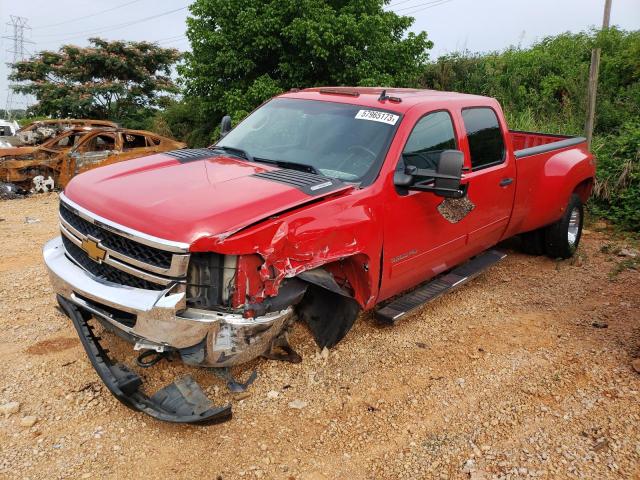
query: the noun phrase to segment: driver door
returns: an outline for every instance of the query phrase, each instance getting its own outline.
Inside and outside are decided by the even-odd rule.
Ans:
[[[467,226],[464,218],[455,223],[449,222],[438,209],[445,199],[430,192],[412,191],[393,186],[394,190],[385,206],[384,233],[383,274],[379,300],[383,300],[412,287],[452,267],[464,258],[467,233]],[[397,171],[404,171],[406,166],[413,165],[421,169],[435,169],[442,151],[452,149],[458,149],[458,140],[452,115],[447,111],[442,110],[428,113],[417,120],[408,138],[396,168]]]

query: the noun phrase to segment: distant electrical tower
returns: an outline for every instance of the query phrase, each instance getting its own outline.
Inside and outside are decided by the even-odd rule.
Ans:
[[[25,48],[25,44],[34,44],[34,42],[25,38],[25,31],[29,31],[32,29],[28,24],[28,19],[24,17],[10,15],[11,21],[6,24],[12,30],[12,34],[1,37],[12,41],[12,47],[6,51],[9,56],[8,63],[9,68],[11,64],[24,60],[29,53]],[[16,97],[22,95],[14,93],[12,88],[14,85],[9,84],[8,89],[5,109],[9,120],[11,119],[13,110],[16,106],[17,101]],[[23,101],[18,103],[23,103],[26,109],[27,100],[25,96]]]

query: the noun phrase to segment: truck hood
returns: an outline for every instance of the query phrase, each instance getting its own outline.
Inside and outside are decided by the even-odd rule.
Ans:
[[[311,202],[317,201],[323,197],[322,188],[316,193],[311,193],[293,185],[254,175],[269,172],[278,172],[279,169],[226,156],[216,155],[191,161],[179,160],[167,154],[157,154],[95,169],[77,176],[64,188],[66,197],[91,212],[119,224],[156,237],[191,244],[198,238],[216,236],[226,237],[245,227],[277,213]],[[333,187],[328,189],[333,194],[352,189],[352,186],[333,181]]]

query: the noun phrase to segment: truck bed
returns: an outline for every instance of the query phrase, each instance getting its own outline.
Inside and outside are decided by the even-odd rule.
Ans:
[[[571,192],[566,190],[566,176],[570,171],[572,176],[585,178],[591,175],[588,171],[592,167],[582,160],[590,157],[584,137],[576,137],[510,130],[517,170],[517,183],[511,220],[505,236],[507,238],[515,234],[534,230],[556,221],[563,211],[557,208],[565,205]],[[588,191],[584,190],[584,202],[588,196]],[[570,181],[571,186],[577,182]],[[567,169],[568,164],[572,167]]]
[[[543,133],[509,130],[514,151],[515,158],[520,158],[576,145],[586,141],[585,137],[576,137],[553,134],[547,134]]]

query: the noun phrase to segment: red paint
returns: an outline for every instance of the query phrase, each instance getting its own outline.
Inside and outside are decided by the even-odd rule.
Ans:
[[[285,97],[352,104],[395,111],[403,116],[376,181],[364,188],[346,187],[323,198],[309,196],[294,187],[250,177],[272,167],[223,156],[182,164],[168,155],[159,154],[92,170],[73,179],[64,191],[68,197],[89,210],[115,222],[158,237],[189,243],[192,250],[241,255],[233,302],[235,306],[276,294],[283,279],[324,265],[364,308],[372,308],[375,304],[437,274],[508,237],[552,223],[560,217],[573,190],[587,200],[595,170],[592,156],[583,144],[515,160],[514,150],[561,140],[565,137],[509,132],[499,104],[492,98],[445,92],[391,89],[387,93],[403,98],[401,103],[379,102],[380,89],[358,88],[359,97],[320,93],[316,88],[282,95]],[[399,156],[416,121],[429,111],[446,110],[452,114],[459,148],[465,155],[465,166],[470,167],[469,151],[460,111],[470,106],[488,106],[497,111],[506,146],[506,161],[500,165],[464,174],[463,183],[469,183],[469,198],[477,207],[456,225],[448,222],[436,210],[443,199],[427,192],[412,192],[402,197],[393,185],[393,175]],[[514,182],[505,188],[498,185],[502,178],[514,178]]]

